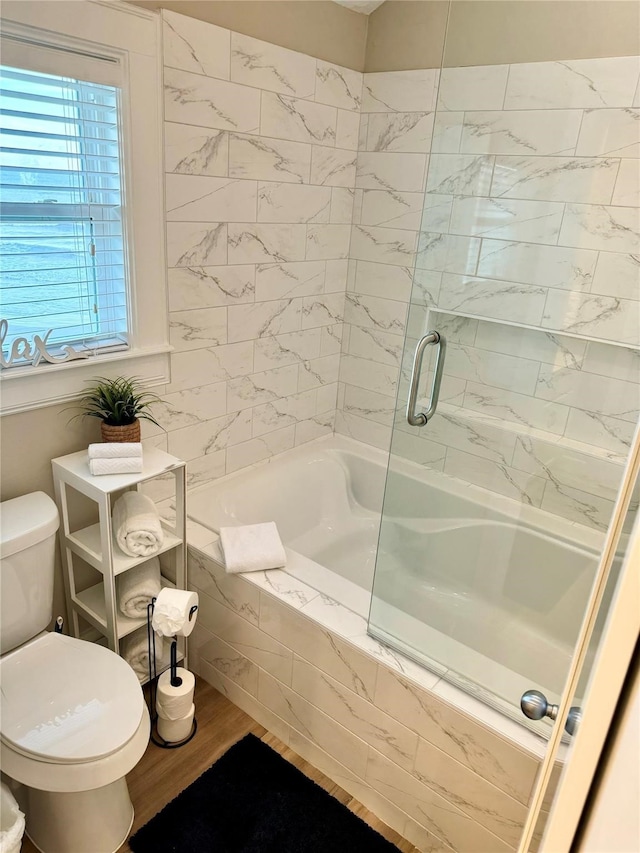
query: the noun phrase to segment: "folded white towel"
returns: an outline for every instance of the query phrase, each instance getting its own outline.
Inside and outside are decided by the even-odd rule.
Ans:
[[[256,571],[284,567],[286,563],[286,555],[275,522],[268,522],[259,524],[234,527],[224,527],[220,529],[220,540],[225,566],[227,573],[236,573]]]
[[[89,459],[89,469],[91,474],[95,476],[131,473],[141,473],[143,469],[143,462],[142,457],[114,457],[112,458],[99,458]]]
[[[105,459],[126,457],[129,458],[138,457],[142,458],[142,444],[139,442],[105,442],[101,443],[93,443],[88,446],[88,455],[89,459]]]
[[[157,553],[162,545],[164,538],[164,534],[156,507],[151,499],[138,491],[127,491],[113,505],[112,520],[114,535],[119,546],[127,555],[150,557]]]
[[[161,590],[160,569],[159,558],[155,557],[119,575],[116,580],[117,584],[117,602],[119,610],[125,615],[131,618],[147,617],[147,608],[153,598],[157,598]]]
[[[122,638],[119,643],[121,655],[133,669],[141,683],[147,681],[149,677],[149,652],[147,630],[145,626]],[[164,641],[161,635],[156,634],[155,641],[155,660],[159,668],[164,649]]]

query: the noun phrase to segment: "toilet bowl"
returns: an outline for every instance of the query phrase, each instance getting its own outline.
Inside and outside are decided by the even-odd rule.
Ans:
[[[58,523],[56,506],[44,493],[35,493],[0,504],[0,564],[2,587],[2,623],[0,629],[3,653],[0,662],[0,763],[26,816],[26,832],[41,853],[115,853],[128,836],[133,820],[133,810],[125,778],[142,756],[149,742],[150,720],[138,678],[126,661],[110,650],[90,642],[42,630],[51,621],[53,543]]]
[[[149,717],[137,676],[123,659],[101,646],[54,633],[40,636],[0,659],[0,757],[4,773],[23,786],[16,792],[27,816],[27,834],[43,853],[112,853],[126,840],[133,820],[133,811],[124,777],[137,763],[146,749],[150,730]]]

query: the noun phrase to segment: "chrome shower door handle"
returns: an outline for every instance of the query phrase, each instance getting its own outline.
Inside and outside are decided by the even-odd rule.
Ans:
[[[408,423],[413,426],[424,426],[436,411],[440,389],[446,349],[446,338],[437,331],[430,331],[421,338],[415,350],[410,383],[410,389],[406,415]],[[433,381],[430,394],[428,408],[422,412],[416,412],[416,407],[419,381],[424,351],[428,345],[438,345]]]
[[[559,706],[555,704],[549,704],[544,694],[539,691],[533,689],[527,691],[522,695],[520,703],[521,709],[525,715],[530,719],[538,721],[544,717],[548,717],[555,722],[559,710]],[[570,736],[574,735],[577,730],[582,718],[582,708],[575,706],[570,708],[565,724],[565,729]]]

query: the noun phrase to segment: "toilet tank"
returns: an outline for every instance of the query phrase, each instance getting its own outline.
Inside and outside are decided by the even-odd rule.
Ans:
[[[55,559],[55,535],[59,525],[59,518],[56,504],[44,492],[36,492],[0,503],[0,653],[4,653],[29,640],[47,628],[52,618],[54,565]]]

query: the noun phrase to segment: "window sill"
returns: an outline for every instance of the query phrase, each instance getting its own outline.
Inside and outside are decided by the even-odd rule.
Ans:
[[[167,345],[156,348],[131,350],[98,356],[82,361],[74,361],[56,365],[52,364],[41,365],[36,368],[27,367],[5,370],[0,373],[0,415],[5,416],[70,401],[82,393],[86,387],[85,383],[98,376],[114,378],[122,374],[139,378],[144,385],[151,387],[168,383],[170,378],[169,352],[173,349]]]

